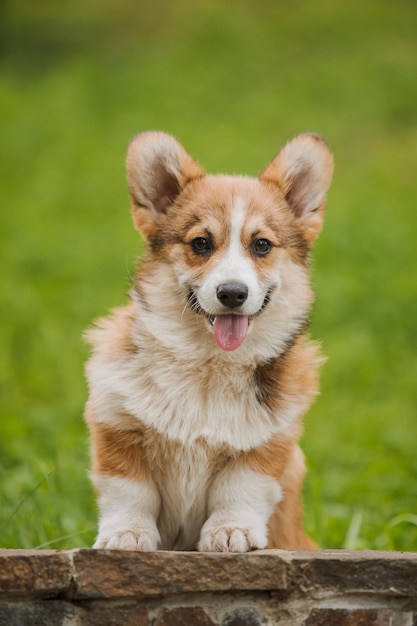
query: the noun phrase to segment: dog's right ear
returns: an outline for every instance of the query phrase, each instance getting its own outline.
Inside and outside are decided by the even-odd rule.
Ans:
[[[135,227],[146,237],[150,236],[159,217],[167,212],[181,191],[190,181],[204,177],[204,172],[179,143],[171,136],[162,132],[149,131],[133,136],[128,149],[126,162],[127,170],[127,179],[132,202],[132,215]]]

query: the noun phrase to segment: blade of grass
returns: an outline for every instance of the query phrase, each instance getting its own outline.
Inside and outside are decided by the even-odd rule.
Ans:
[[[417,526],[417,515],[413,514],[402,514],[395,517],[387,524],[387,528],[391,529],[392,528],[399,525],[399,524],[408,523]]]
[[[0,531],[8,525],[8,524],[13,518],[28,499],[44,484],[48,482],[48,481],[55,472],[55,469],[53,469],[45,476],[29,491],[25,495],[18,503],[7,518],[0,524]]]
[[[348,529],[344,545],[345,549],[350,550],[358,549],[359,543],[359,537],[363,519],[363,510],[356,510],[353,515]]]
[[[59,537],[50,541],[41,544],[36,546],[35,547],[34,549],[38,550],[43,549],[64,540],[71,539],[78,536],[86,534],[94,530],[95,528],[96,527],[92,526],[82,531],[79,531]]]

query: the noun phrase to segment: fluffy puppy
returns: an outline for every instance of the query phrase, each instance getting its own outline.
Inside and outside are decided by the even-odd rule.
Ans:
[[[143,550],[161,549],[242,552],[258,548],[309,549],[315,546],[302,530],[301,486],[305,470],[302,452],[297,444],[301,431],[301,419],[317,392],[317,373],[321,358],[317,346],[308,339],[305,331],[312,302],[308,263],[310,248],[322,225],[325,198],[333,170],[332,156],[325,141],[316,134],[302,134],[289,142],[258,178],[206,174],[174,138],[158,131],[135,135],[127,152],[127,173],[134,225],[147,240],[146,253],[135,276],[130,302],[101,321],[87,335],[94,351],[86,367],[90,393],[85,413],[92,442],[92,481],[98,494],[100,517],[96,548]]]

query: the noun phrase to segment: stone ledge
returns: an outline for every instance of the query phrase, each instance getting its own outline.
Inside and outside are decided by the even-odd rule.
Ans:
[[[70,551],[44,551],[0,550],[0,626],[46,625],[51,626],[111,625],[168,626],[176,624],[191,625],[253,626],[275,624],[315,626],[337,624],[343,626],[380,625],[417,626],[417,553],[324,551],[310,552],[293,552],[270,550],[241,554],[213,554],[174,552],[138,553],[81,549]]]

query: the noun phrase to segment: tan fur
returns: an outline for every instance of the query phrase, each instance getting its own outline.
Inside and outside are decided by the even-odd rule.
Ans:
[[[94,442],[94,448],[92,470],[94,474],[109,475],[138,480],[148,480],[150,477],[150,471],[144,460],[143,449],[143,436],[140,431],[121,431],[111,428],[99,423],[91,422],[90,427],[91,435]]]
[[[309,407],[313,398],[318,392],[318,368],[324,360],[321,356],[317,344],[308,341],[302,336],[297,338],[296,342],[280,357],[259,365],[256,371],[256,378],[262,390],[261,400],[271,408],[279,411],[281,399],[280,390],[285,390],[285,397],[295,397],[304,401],[305,411]]]
[[[283,490],[283,501],[277,505],[274,512],[269,521],[269,539],[268,544],[270,548],[283,549],[310,550],[318,547],[304,532],[302,528],[302,516],[303,514],[301,496],[302,484],[305,472],[305,467],[302,454],[298,446],[294,446],[284,473],[281,478],[281,483]]]
[[[326,192],[332,173],[332,157],[323,139],[313,134],[301,135],[288,144],[257,179],[207,175],[175,139],[157,131],[136,136],[129,145],[127,171],[134,225],[148,238],[146,254],[135,276],[131,302],[100,321],[86,335],[94,350],[86,369],[90,390],[85,416],[91,432],[93,482],[97,485],[102,512],[97,547],[137,549],[190,549],[243,551],[259,547],[290,549],[312,549],[316,546],[302,531],[301,489],[306,466],[298,443],[302,430],[302,418],[318,391],[318,370],[322,360],[318,346],[309,340],[304,328],[313,298],[309,280],[308,260],[311,244],[321,229]],[[238,314],[248,318],[249,332],[240,347],[230,352],[216,345],[211,328],[213,319],[229,313],[216,295],[217,281],[247,282],[250,297]],[[208,254],[197,254],[192,245],[196,238],[208,240],[211,246]],[[268,240],[272,247],[266,255],[254,254],[254,241]],[[112,484],[116,490],[112,509]]]

